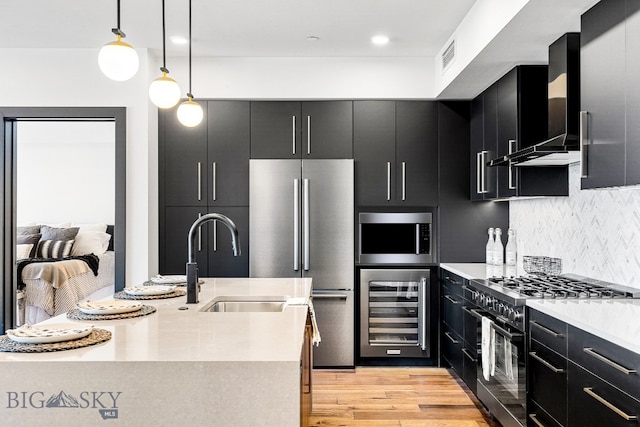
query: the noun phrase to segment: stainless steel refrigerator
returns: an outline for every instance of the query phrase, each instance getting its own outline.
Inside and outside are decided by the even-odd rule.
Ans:
[[[354,366],[354,160],[250,160],[250,277],[313,277],[313,303],[322,340],[319,346],[314,348],[314,367]]]

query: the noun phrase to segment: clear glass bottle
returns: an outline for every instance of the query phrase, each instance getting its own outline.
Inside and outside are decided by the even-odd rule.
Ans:
[[[508,238],[505,250],[505,264],[508,266],[515,266],[517,259],[517,247],[515,234],[515,230],[508,228]]]
[[[494,248],[495,244],[494,235],[494,228],[489,228],[488,231],[488,240],[486,246],[486,261],[485,261],[487,265],[493,265],[494,263]]]
[[[500,228],[496,228],[495,231],[494,256],[494,265],[502,266],[504,262],[504,247],[501,238],[502,232]]]

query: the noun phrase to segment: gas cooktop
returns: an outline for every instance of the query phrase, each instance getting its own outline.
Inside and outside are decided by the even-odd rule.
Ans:
[[[512,278],[496,277],[487,279],[486,284],[496,291],[502,289],[505,294],[509,294],[517,298],[543,298],[558,299],[577,298],[581,299],[590,298],[640,298],[640,289],[609,283],[574,275],[548,276],[541,275]]]

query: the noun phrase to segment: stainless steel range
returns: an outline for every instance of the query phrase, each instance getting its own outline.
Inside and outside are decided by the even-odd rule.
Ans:
[[[471,280],[464,291],[466,299],[476,305],[464,307],[465,312],[477,319],[478,336],[483,338],[482,324],[489,325],[494,334],[493,348],[494,357],[478,357],[477,393],[479,398],[504,427],[514,426],[518,427],[526,425],[526,340],[525,305],[527,299],[592,299],[615,298],[640,298],[640,289],[632,288],[573,275],[561,276],[533,276],[514,278],[493,278],[485,280]],[[493,364],[488,374],[487,363]]]

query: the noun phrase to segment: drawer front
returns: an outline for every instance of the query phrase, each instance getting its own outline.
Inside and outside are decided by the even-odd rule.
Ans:
[[[462,346],[463,342],[459,335],[455,332],[450,327],[443,323],[442,328],[442,334],[441,341],[442,357],[456,372],[460,376],[462,376],[463,370],[463,357]]]
[[[534,402],[529,402],[527,406],[527,427],[565,427],[559,423],[545,411]]]
[[[463,336],[463,312],[462,308],[463,304],[463,298],[452,291],[450,286],[444,285],[443,288],[442,299],[443,319],[459,336]]]
[[[469,311],[475,307],[474,305],[470,303],[465,299],[463,302],[462,314],[463,318],[463,337],[466,345],[474,347],[478,345],[481,341],[481,323],[479,319],[469,312]]]
[[[447,270],[441,269],[441,281],[443,285],[449,287],[448,291],[457,296],[461,298],[463,295],[463,287],[465,284],[465,279],[459,276],[449,272]]]
[[[567,421],[567,396],[566,392],[567,384],[567,360],[563,357],[534,340],[531,340],[528,359],[529,389],[529,395],[531,399],[557,421],[560,425],[566,425]]]
[[[569,406],[568,425],[578,427],[595,427],[640,426],[640,402],[636,400],[578,366],[570,361],[569,366],[569,385],[568,394]]]
[[[530,337],[541,343],[565,357],[567,354],[567,325],[566,323],[533,309],[529,309],[529,325]]]
[[[569,326],[569,359],[579,365],[629,394],[633,396],[640,396],[640,355],[623,348],[603,339],[576,328]]]

